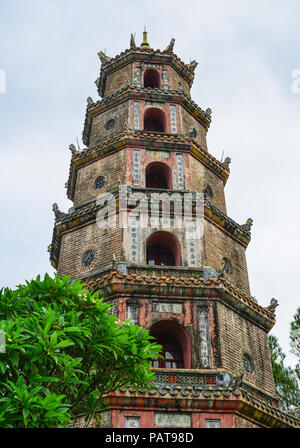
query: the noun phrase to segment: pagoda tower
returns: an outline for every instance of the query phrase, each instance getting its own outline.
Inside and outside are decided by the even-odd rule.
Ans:
[[[221,162],[208,152],[206,137],[211,121],[211,109],[202,110],[191,98],[190,92],[197,62],[185,63],[173,52],[174,38],[164,51],[151,49],[145,30],[139,47],[131,34],[130,48],[113,58],[99,51],[101,63],[100,75],[96,82],[98,93],[102,99],[95,102],[88,97],[83,134],[85,149],[79,150],[70,144],[72,155],[66,194],[73,204],[68,213],[62,213],[54,203],[55,222],[52,243],[49,249],[51,263],[59,275],[67,275],[85,282],[91,290],[99,290],[106,301],[112,304],[112,312],[122,321],[129,319],[134,323],[147,328],[163,347],[163,359],[153,363],[158,388],[145,392],[128,388],[113,393],[107,399],[107,410],[103,413],[102,426],[115,428],[132,427],[152,428],[169,427],[203,428],[208,427],[296,427],[298,422],[292,416],[280,410],[278,397],[275,393],[267,334],[275,323],[276,300],[263,308],[250,293],[245,251],[250,241],[252,218],[240,225],[227,215],[224,189],[230,173],[230,157]]]

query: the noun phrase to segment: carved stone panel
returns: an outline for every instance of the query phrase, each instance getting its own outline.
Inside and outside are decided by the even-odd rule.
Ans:
[[[210,336],[209,325],[208,312],[208,308],[203,306],[198,306],[197,309],[198,326],[200,338],[200,357],[201,367],[206,368],[211,368],[210,351]]]
[[[166,313],[181,314],[183,311],[183,305],[179,303],[173,303],[163,302],[165,303],[159,302],[154,302],[152,306],[152,310],[153,312]]]
[[[138,304],[130,303],[128,303],[127,306],[127,319],[130,319],[131,323],[135,325],[138,325],[139,319],[139,309]]]
[[[134,150],[133,153],[133,185],[135,186],[140,185],[140,151],[138,150]]]
[[[198,244],[199,240],[197,238],[196,226],[196,222],[194,221],[187,221],[186,223],[186,227],[185,231],[186,237],[187,252],[188,264],[189,267],[193,267],[198,266],[199,263],[198,258]]]
[[[139,220],[134,217],[134,219],[129,219],[129,261],[133,262],[134,263],[139,263],[140,261],[140,229]]]
[[[140,428],[140,417],[130,416],[125,416],[125,428]]]
[[[134,123],[134,129],[140,129],[140,103],[137,101],[135,101],[134,104],[134,115],[133,119]]]
[[[162,79],[163,89],[168,89],[168,74],[167,70],[163,70],[162,73]]]
[[[220,428],[220,420],[216,419],[206,419],[206,428]]]
[[[176,105],[170,105],[170,113],[171,129],[171,133],[177,133],[177,120],[176,109]]]
[[[170,414],[166,413],[155,413],[154,418],[154,426],[169,427],[191,427],[191,415],[187,414],[171,413]]]
[[[136,67],[136,85],[139,87],[141,87],[141,69],[140,67]]]
[[[147,150],[146,153],[147,157],[153,157],[162,158],[166,158],[166,159],[170,157],[170,153],[166,151],[165,151]]]
[[[182,154],[176,154],[176,158],[177,174],[177,188],[180,190],[184,190],[185,186],[184,171],[184,159]]]

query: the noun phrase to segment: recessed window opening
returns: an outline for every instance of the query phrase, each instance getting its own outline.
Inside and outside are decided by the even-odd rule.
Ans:
[[[146,170],[146,187],[149,188],[172,189],[172,173],[171,168],[167,165],[163,163],[159,162],[153,162],[148,164]]]
[[[171,266],[175,266],[175,261],[173,253],[167,248],[165,246],[159,245],[153,245],[147,248],[147,264],[152,265]]]
[[[165,132],[166,126],[166,120],[164,112],[159,109],[155,108],[151,108],[147,109],[144,115],[144,130],[148,131],[157,132]]]
[[[173,369],[178,368],[184,368],[184,360],[182,347],[178,341],[175,337],[165,333],[160,333],[154,335],[158,344],[162,345],[162,349],[161,354],[164,357],[160,359],[152,361],[151,363],[154,368],[169,368]]]
[[[152,361],[152,366],[156,368],[165,368],[176,369],[182,368],[187,369],[191,369],[191,347],[189,335],[183,327],[175,321],[171,320],[163,320],[155,322],[151,327],[150,333],[163,348],[161,353],[164,359]]]
[[[149,68],[151,69],[147,69],[144,73],[144,87],[159,88],[161,88],[161,76],[158,70]]]
[[[147,264],[154,266],[181,266],[181,254],[180,245],[176,237],[171,233],[162,231],[158,231],[149,236],[146,243],[146,260]]]

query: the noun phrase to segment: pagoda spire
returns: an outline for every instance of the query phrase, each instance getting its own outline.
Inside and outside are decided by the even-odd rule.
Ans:
[[[151,48],[148,42],[147,38],[147,34],[146,27],[144,27],[143,38],[143,42],[141,43],[141,47],[145,48],[149,48],[149,49]]]

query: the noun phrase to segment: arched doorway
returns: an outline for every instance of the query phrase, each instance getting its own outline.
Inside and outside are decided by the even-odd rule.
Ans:
[[[166,126],[166,118],[164,112],[157,108],[150,108],[145,111],[144,118],[144,130],[148,131],[157,132],[165,132]]]
[[[144,87],[159,88],[161,88],[161,76],[158,70],[150,68],[144,71]]]
[[[170,167],[164,163],[158,162],[152,162],[147,165],[146,170],[146,188],[151,188],[172,189],[172,171]]]
[[[146,243],[146,261],[148,265],[165,266],[181,266],[181,255],[180,244],[177,238],[172,234],[168,232],[162,231],[158,231],[149,236]]]
[[[187,369],[191,368],[191,362],[190,339],[185,329],[176,322],[165,320],[157,322],[151,327],[150,332],[151,336],[155,337],[157,343],[162,345],[162,349],[161,354],[163,358],[151,362],[152,367],[157,368],[163,368],[178,369],[183,368]]]

